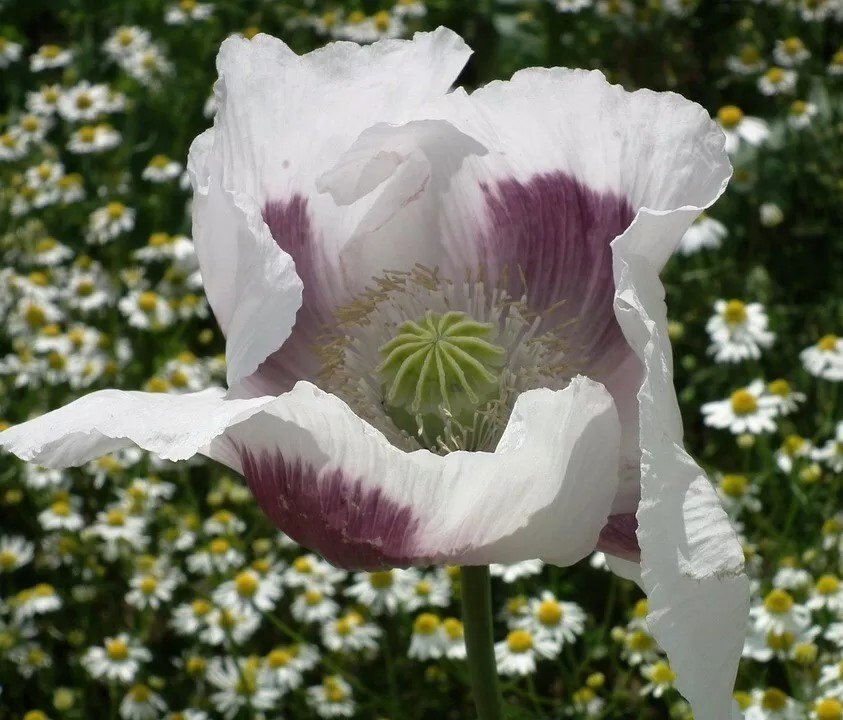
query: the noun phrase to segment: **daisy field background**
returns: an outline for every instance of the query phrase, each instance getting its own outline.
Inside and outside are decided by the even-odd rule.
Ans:
[[[190,193],[184,167],[188,145],[213,119],[214,55],[226,35],[270,32],[301,54],[338,38],[365,43],[447,25],[476,49],[458,83],[471,89],[534,65],[596,68],[624,87],[674,90],[702,104],[723,128],[735,172],[725,196],[691,228],[664,273],[676,372],[688,448],[708,471],[743,543],[754,594],[735,697],[749,720],[843,720],[843,501],[843,415],[839,387],[843,377],[843,4],[840,0],[401,0],[397,1],[157,0],[0,1],[0,424],[5,428],[103,386],[185,393],[224,383],[223,341],[206,304],[190,233]],[[174,466],[138,451],[124,451],[73,470],[47,470],[3,456],[0,483],[0,720],[108,718],[186,720],[267,718],[470,718],[459,607],[459,574],[452,568],[353,573],[338,570],[278,533],[261,514],[241,480],[204,459]],[[538,561],[493,567],[497,662],[510,718],[691,718],[689,708],[673,688],[674,673],[645,626],[646,602],[637,586],[606,571],[600,554],[570,569],[545,567]]]

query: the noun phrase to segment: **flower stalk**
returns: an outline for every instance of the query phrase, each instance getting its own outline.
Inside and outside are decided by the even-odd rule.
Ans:
[[[461,578],[462,610],[468,669],[478,720],[504,720],[503,706],[494,653],[490,574],[488,566],[467,566],[460,569]]]

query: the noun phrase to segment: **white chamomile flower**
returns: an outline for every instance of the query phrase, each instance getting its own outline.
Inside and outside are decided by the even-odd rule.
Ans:
[[[770,132],[767,123],[758,118],[746,116],[740,108],[734,105],[725,105],[718,110],[716,118],[726,137],[726,149],[729,154],[734,154],[739,150],[742,142],[754,147],[760,146],[768,139]]]
[[[804,42],[799,37],[791,37],[781,40],[777,40],[773,52],[773,58],[778,65],[784,67],[797,67],[810,57],[811,53],[805,46]]]
[[[99,512],[95,523],[84,532],[104,542],[104,554],[107,559],[115,559],[119,554],[122,548],[138,551],[144,549],[149,539],[146,533],[146,521],[141,517],[130,515],[120,508],[115,507],[105,511]]]
[[[119,709],[120,716],[124,720],[158,720],[167,708],[164,699],[147,685],[142,683],[138,683],[130,687],[120,704]]]
[[[345,653],[365,651],[374,651],[378,648],[381,629],[373,623],[366,621],[357,611],[350,611],[335,619],[327,622],[322,626],[321,633],[322,642],[330,651]]]
[[[272,650],[264,657],[265,669],[270,673],[274,684],[284,693],[299,687],[303,681],[302,671],[296,666],[294,654],[288,648],[280,647]]]
[[[242,612],[246,612],[252,609],[267,612],[273,609],[283,593],[278,576],[273,574],[264,576],[252,569],[246,569],[237,573],[234,578],[221,584],[213,593],[213,600],[221,607]]]
[[[549,591],[543,591],[539,598],[534,598],[529,601],[529,614],[518,623],[532,632],[536,637],[549,638],[555,642],[561,647],[566,643],[573,643],[579,635],[583,633],[585,627],[586,615],[580,606],[574,603],[560,601]]]
[[[99,123],[95,125],[85,125],[74,131],[67,145],[68,151],[80,155],[100,153],[116,147],[121,142],[121,134],[108,123]]]
[[[290,608],[291,615],[299,622],[304,623],[324,622],[336,617],[339,610],[339,606],[330,595],[316,589],[307,589],[297,594]]]
[[[778,204],[771,202],[764,202],[759,207],[759,220],[762,226],[766,228],[774,228],[781,224],[784,220],[784,213]]]
[[[745,720],[800,720],[804,717],[800,705],[778,688],[770,687],[764,690],[758,689],[752,692],[752,703],[746,710],[744,716]]]
[[[216,689],[210,696],[210,701],[216,710],[227,720],[233,720],[242,710],[248,710],[250,715],[254,716],[255,711],[268,711],[275,707],[281,693],[274,684],[272,676],[260,663],[258,658],[238,659],[226,657],[213,659],[209,665],[207,676],[208,682]]]
[[[10,64],[19,60],[22,53],[22,45],[12,41],[4,37],[0,37],[0,69],[7,68]]]
[[[239,645],[249,640],[259,628],[261,621],[261,616],[253,609],[232,610],[216,608],[207,615],[205,627],[199,636],[202,641],[210,645],[220,646],[229,641]]]
[[[785,631],[777,632],[770,630],[761,630],[749,627],[742,652],[742,656],[756,661],[765,663],[775,659],[782,661],[794,659],[799,649],[811,645],[819,633],[819,627],[808,627],[798,632]]]
[[[806,370],[812,375],[824,379],[837,382],[843,381],[843,339],[831,334],[827,334],[818,340],[816,344],[804,349],[800,354],[800,358]]]
[[[30,563],[34,556],[34,545],[26,540],[24,537],[4,535],[0,537],[0,574],[11,572]]]
[[[837,614],[843,614],[843,585],[838,577],[834,574],[828,573],[819,577],[813,587],[809,598],[806,603],[807,608],[815,611],[825,609]]]
[[[798,405],[806,400],[806,396],[803,393],[793,390],[789,382],[785,379],[779,378],[768,383],[766,387],[766,392],[767,398],[773,402],[779,416],[786,416],[794,412],[798,409]]]
[[[504,583],[510,584],[520,579],[532,576],[540,573],[544,565],[542,561],[535,559],[509,564],[492,564],[489,569],[492,576],[501,578]]]
[[[355,711],[355,706],[350,685],[339,676],[333,675],[325,678],[321,684],[307,689],[307,700],[309,704],[320,718],[351,717]]]
[[[758,80],[758,88],[761,93],[768,96],[790,93],[795,89],[796,85],[797,75],[795,71],[775,66],[767,70]]]
[[[813,450],[812,454],[812,458],[823,463],[833,471],[837,473],[843,472],[843,421],[837,423],[834,438],[828,440],[820,447]]]
[[[747,476],[739,474],[725,474],[720,477],[717,487],[718,495],[730,516],[736,516],[746,509],[752,512],[758,512],[761,508],[761,503],[757,496],[757,488],[749,482]]]
[[[118,61],[125,61],[136,53],[149,45],[151,37],[149,32],[136,26],[121,26],[116,29],[103,44],[103,48],[107,55]]]
[[[89,231],[87,237],[89,243],[103,245],[124,233],[129,232],[135,227],[135,210],[117,201],[113,201],[92,212],[89,219]]]
[[[60,497],[52,502],[48,507],[40,512],[38,516],[39,523],[44,530],[49,531],[63,530],[72,532],[81,529],[84,523],[82,515],[77,512],[78,500],[74,498]]]
[[[73,59],[73,52],[57,45],[49,44],[40,46],[37,52],[30,56],[30,68],[32,72],[41,72],[46,70],[64,67],[68,65]]]
[[[210,17],[213,13],[213,6],[209,3],[201,3],[194,0],[181,0],[168,8],[165,13],[165,22],[170,25],[185,25],[194,21],[201,21]]]
[[[537,636],[525,629],[510,630],[505,640],[495,644],[494,648],[498,672],[502,675],[517,675],[524,676],[534,674],[537,660],[555,657],[559,651],[559,644],[550,638]]]
[[[749,359],[758,359],[761,355],[761,349],[770,348],[776,335],[768,330],[768,318],[763,306],[759,303],[746,303],[736,299],[728,300],[716,300],[714,306],[715,314],[708,320],[706,327],[711,343],[708,349],[717,363],[734,363]]]
[[[175,318],[174,313],[167,299],[155,292],[149,291],[132,290],[118,301],[118,308],[127,319],[130,326],[144,330],[160,330],[171,325]]]
[[[168,181],[177,177],[181,174],[182,168],[181,164],[162,154],[159,154],[152,157],[147,166],[142,173],[142,178],[151,182],[160,183]]]
[[[424,607],[447,607],[451,600],[451,585],[446,573],[442,569],[432,572],[426,573],[415,582],[404,603],[406,610],[413,612]]]
[[[647,681],[640,691],[641,696],[651,695],[657,698],[661,697],[665,692],[673,688],[676,679],[676,675],[667,662],[662,659],[656,662],[648,665],[641,666],[641,674]]]
[[[444,654],[446,641],[444,631],[441,620],[438,615],[431,613],[422,613],[415,618],[413,625],[410,645],[407,652],[408,657],[422,661],[439,658]]]
[[[691,255],[702,249],[718,249],[728,234],[726,225],[702,212],[684,234],[677,251],[684,255]]]
[[[445,656],[450,659],[463,660],[467,657],[464,635],[464,627],[462,621],[453,617],[446,617],[442,622],[442,628],[444,632],[445,652]]]
[[[746,387],[734,391],[728,399],[703,404],[701,409],[704,416],[704,423],[708,426],[728,430],[736,435],[747,433],[756,434],[775,431],[776,425],[774,420],[777,415],[776,403],[764,394],[764,382],[758,380]]]
[[[15,621],[19,622],[35,616],[46,614],[60,609],[64,603],[53,586],[47,583],[39,583],[34,586],[20,591],[10,599],[9,606],[14,614]]]
[[[417,571],[412,570],[388,570],[355,574],[353,584],[346,589],[345,594],[367,607],[376,615],[385,614],[393,615],[402,607],[411,593],[417,577]]]
[[[291,588],[304,587],[311,587],[328,592],[332,592],[335,586],[347,577],[347,572],[334,567],[315,555],[309,553],[296,558],[285,572],[283,579],[284,584]]]
[[[113,637],[106,637],[102,646],[93,646],[86,651],[81,660],[82,665],[94,679],[101,679],[107,681],[118,681],[125,684],[132,682],[136,676],[142,663],[149,662],[152,658],[152,654],[135,639],[123,633]]]
[[[187,557],[187,567],[192,572],[203,575],[209,575],[217,573],[225,573],[243,564],[243,555],[233,547],[227,539],[219,537],[213,540],[204,547]]]
[[[812,577],[809,571],[802,568],[785,565],[778,569],[773,577],[772,582],[773,587],[789,591],[800,591],[807,588],[812,582]]]
[[[818,108],[815,104],[801,100],[794,100],[788,109],[787,122],[790,127],[796,130],[802,130],[810,126],[813,119],[819,112]]]
[[[774,589],[768,593],[760,604],[754,606],[750,609],[749,622],[756,631],[762,633],[773,632],[779,634],[789,632],[795,635],[806,629],[811,623],[810,611],[804,606],[796,603],[793,598],[786,590]]]
[[[161,574],[151,572],[135,575],[130,581],[130,590],[125,597],[126,603],[138,609],[157,608],[171,600],[175,589],[182,578],[178,572],[169,572]]]
[[[209,536],[235,536],[239,535],[246,530],[246,523],[234,513],[228,510],[222,509],[214,512],[203,524],[202,529],[203,533]]]

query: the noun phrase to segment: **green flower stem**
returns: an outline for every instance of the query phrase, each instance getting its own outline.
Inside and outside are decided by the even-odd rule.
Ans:
[[[467,650],[467,663],[478,720],[504,720],[503,707],[494,654],[490,575],[488,565],[475,567],[461,567],[462,609],[465,641]]]

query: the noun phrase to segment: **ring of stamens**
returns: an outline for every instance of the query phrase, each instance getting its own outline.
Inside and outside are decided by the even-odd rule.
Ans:
[[[457,450],[494,451],[520,392],[537,387],[563,389],[586,360],[565,342],[571,320],[558,324],[547,318],[558,306],[541,315],[527,306],[524,293],[516,299],[505,277],[497,283],[467,274],[460,282],[441,277],[439,271],[417,266],[411,271],[389,272],[335,313],[336,323],[316,347],[322,361],[319,385],[342,398],[357,414],[383,432],[392,443],[409,451],[421,447],[442,454]]]

